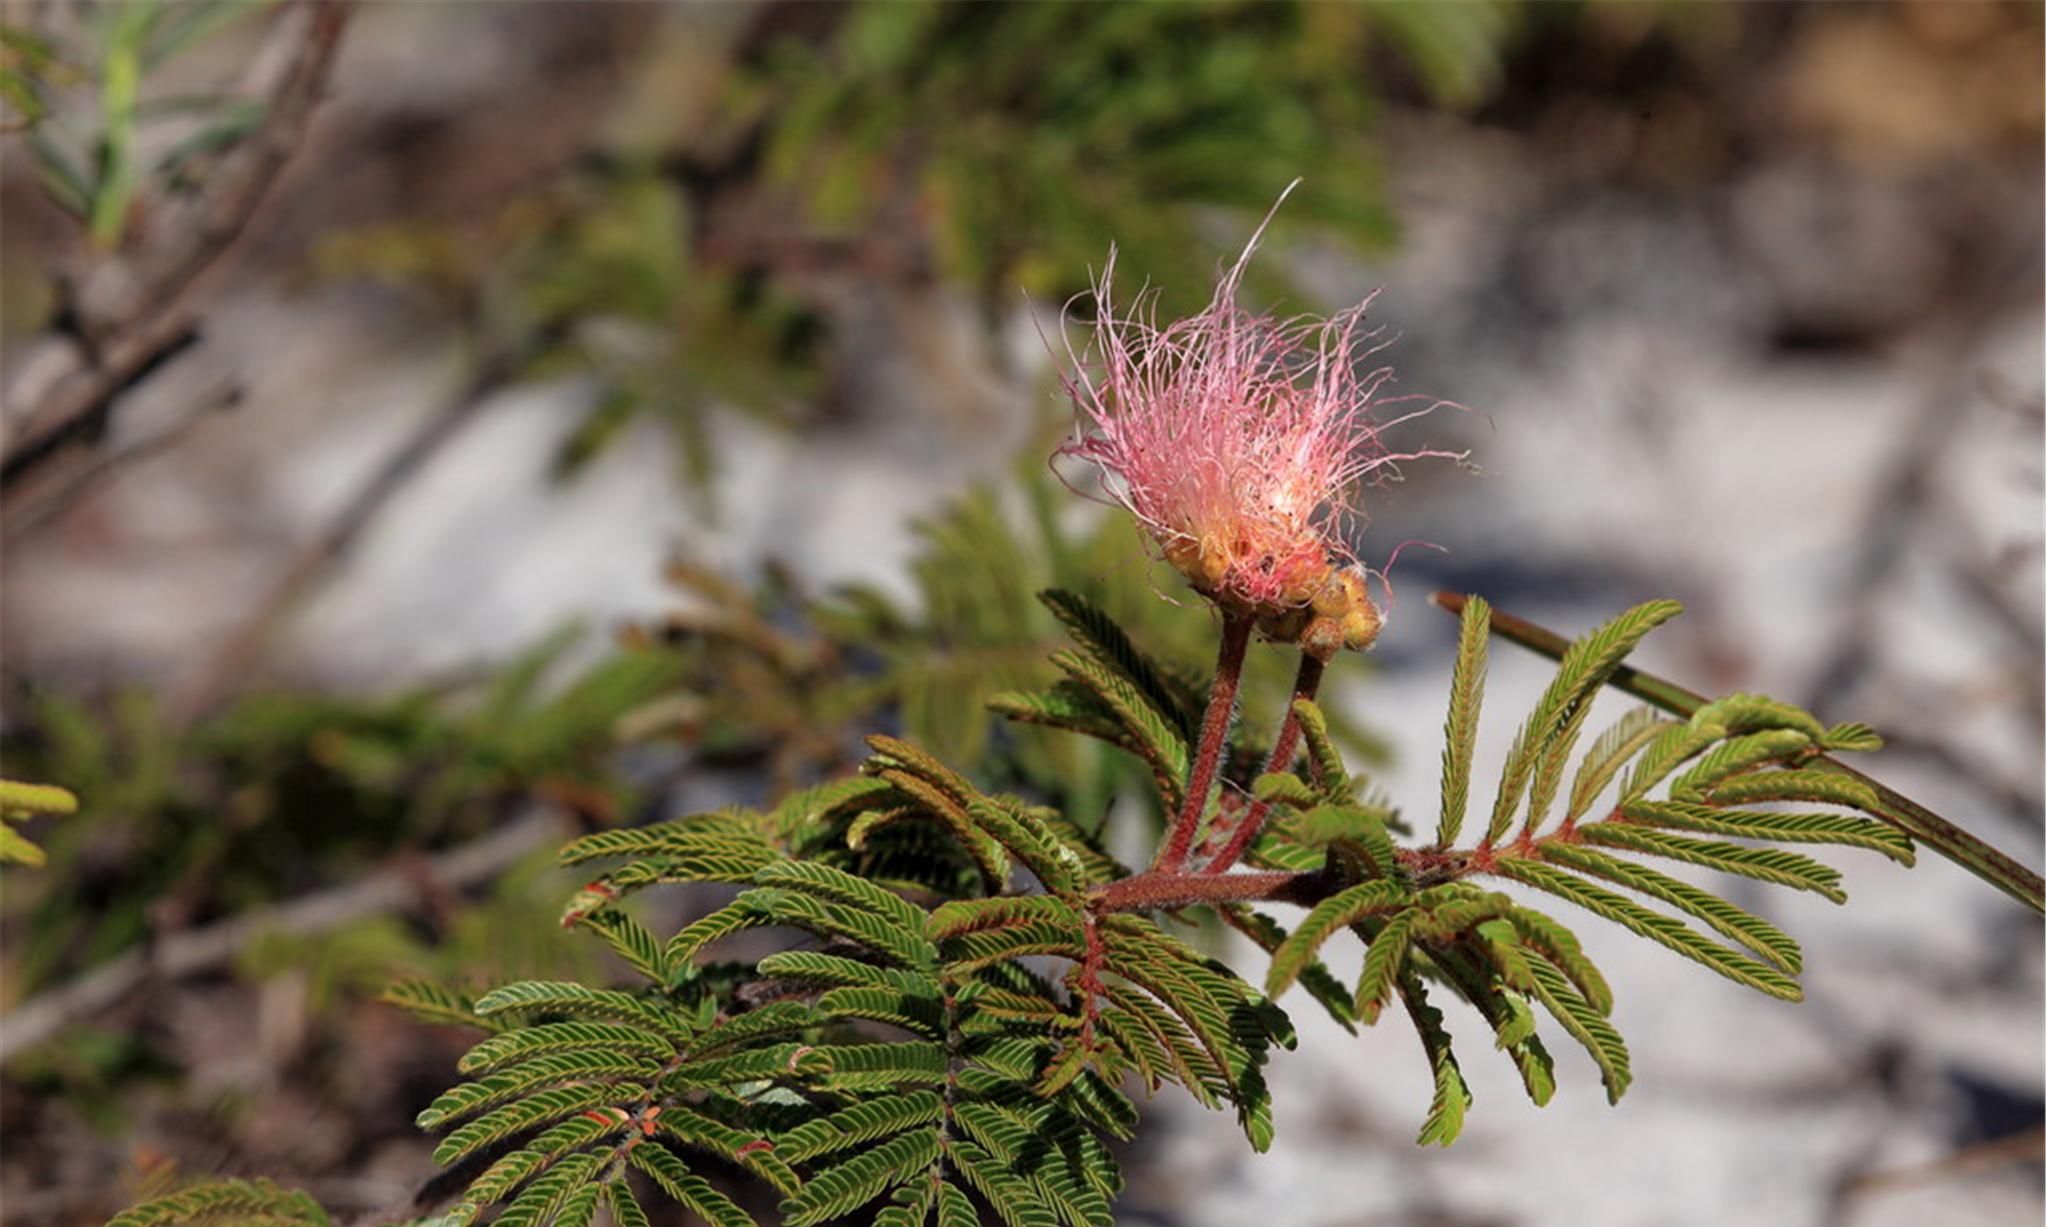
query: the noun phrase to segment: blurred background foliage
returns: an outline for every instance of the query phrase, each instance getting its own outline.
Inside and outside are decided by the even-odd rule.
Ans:
[[[1702,112],[1765,50],[1804,38],[1809,7],[1517,2],[789,3],[360,7],[327,76],[304,0],[135,0],[0,8],[9,266],[0,277],[6,360],[8,545],[57,528],[121,469],[204,424],[206,407],[131,445],[113,409],[200,334],[195,312],[224,253],[296,294],[368,291],[386,327],[444,344],[468,373],[357,501],[212,643],[180,644],[170,670],[1,666],[4,774],[74,789],[81,813],[22,824],[49,863],[5,869],[0,1002],[32,1005],[133,957],[138,987],[74,1017],[0,1070],[0,1188],[39,1196],[24,1221],[97,1222],[109,1169],[156,1188],[166,1158],[136,1141],[182,1134],[181,1162],[246,1171],[362,1171],[369,1186],[402,1187],[424,1168],[409,1122],[453,1052],[366,1002],[388,980],[415,973],[479,982],[589,970],[590,948],[553,939],[564,885],[545,848],[569,831],[772,797],[848,767],[867,731],[900,731],[1000,787],[1101,816],[1139,780],[1100,746],[991,719],[988,696],[1046,685],[1060,627],[1032,594],[1054,585],[1083,590],[1161,655],[1200,672],[1213,627],[1123,521],[1072,497],[1042,461],[1062,423],[1038,338],[1116,244],[1131,287],[1150,281],[1165,315],[1192,309],[1287,181],[1306,177],[1274,224],[1273,244],[1307,255],[1252,266],[1257,299],[1316,306],[1324,254],[1372,261],[1400,249],[1430,204],[1391,191],[1382,122],[1389,111],[1470,127],[1583,123],[1548,146],[1566,176],[1597,155],[1597,136],[1655,110],[1676,117],[1602,174],[1683,189],[1738,143],[1738,122]],[[875,330],[902,316],[966,320],[968,359],[1035,390],[1017,459],[915,524],[902,584],[819,585],[789,569],[680,552],[669,571],[673,608],[598,639],[576,629],[458,674],[364,689],[295,676],[262,647],[407,481],[495,395],[577,382],[545,475],[571,489],[654,422],[675,451],[692,521],[712,524],[758,492],[725,481],[732,423],[802,437],[908,411],[876,387],[963,406],[979,383],[933,345]],[[164,1006],[148,960],[249,916],[259,918]],[[339,908],[331,925],[264,925],[298,901],[341,899],[368,878],[408,883],[400,907]],[[449,887],[435,875],[516,817],[549,816],[496,870]],[[217,1072],[241,1014],[276,1039],[255,1093]],[[140,353],[105,395],[65,405],[51,363],[82,369]],[[415,42],[442,62],[409,61],[406,100],[363,118],[394,48]],[[1269,723],[1287,679],[1250,678],[1250,724]],[[1371,728],[1337,728],[1353,756],[1383,755]],[[467,111],[441,72],[453,83],[502,72]],[[341,117],[303,127],[307,99],[331,96]],[[1540,307],[1502,295],[1491,309],[1538,318]],[[911,373],[877,386],[870,369],[890,362]],[[245,226],[275,176],[277,206]]]
[[[1340,167],[1303,184],[1278,220],[1278,234],[1316,233],[1358,250],[1382,250],[1396,236],[1370,131],[1380,72],[1408,75],[1443,105],[1473,105],[1496,78],[1515,9],[1503,0],[1451,5],[1202,2],[1193,4],[954,4],[784,4],[732,39],[723,60],[699,68],[715,84],[678,127],[666,83],[645,82],[568,171],[484,225],[405,222],[324,239],[313,264],[323,277],[377,277],[430,295],[534,374],[594,374],[602,390],[562,446],[555,473],[569,476],[644,412],[670,427],[693,485],[702,490],[712,473],[705,412],[733,405],[788,426],[815,419],[820,366],[831,361],[832,279],[846,275],[893,284],[949,286],[977,303],[991,327],[1025,294],[1056,305],[1085,290],[1112,234],[1126,264],[1161,287],[1161,311],[1184,314],[1204,302],[1215,232],[1271,207],[1274,191],[1308,167]],[[1292,290],[1278,265],[1259,264],[1250,273],[1266,294]],[[668,38],[703,39],[700,13]]]

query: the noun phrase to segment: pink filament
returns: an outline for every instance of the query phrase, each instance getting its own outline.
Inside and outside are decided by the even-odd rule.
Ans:
[[[1360,363],[1383,346],[1379,330],[1362,328],[1370,298],[1327,319],[1255,315],[1235,303],[1242,272],[1265,230],[1262,224],[1202,312],[1160,328],[1155,321],[1155,294],[1142,292],[1128,315],[1118,317],[1112,303],[1113,249],[1094,291],[1096,310],[1091,364],[1075,356],[1064,386],[1080,411],[1075,437],[1058,451],[1092,462],[1106,473],[1108,495],[1131,512],[1169,553],[1177,543],[1196,559],[1204,553],[1227,562],[1216,595],[1259,606],[1299,602],[1303,584],[1322,582],[1335,562],[1352,562],[1337,530],[1343,517],[1359,515],[1349,501],[1366,477],[1400,461],[1441,452],[1392,453],[1371,416],[1391,368],[1359,372]]]

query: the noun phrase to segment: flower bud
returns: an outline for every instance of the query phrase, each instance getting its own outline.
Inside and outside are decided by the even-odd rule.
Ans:
[[[1302,652],[1324,662],[1330,661],[1345,645],[1344,624],[1336,619],[1325,617],[1312,617],[1298,641]]]

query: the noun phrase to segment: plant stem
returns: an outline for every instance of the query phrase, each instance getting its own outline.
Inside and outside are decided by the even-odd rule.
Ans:
[[[1271,901],[1310,904],[1329,894],[1327,876],[1320,871],[1273,871],[1232,874],[1170,872],[1153,870],[1095,887],[1087,897],[1088,911],[1095,915],[1161,910],[1169,911],[1192,906],[1251,901]]]
[[[1826,756],[1814,758],[1809,765],[1857,780],[1873,790],[1878,804],[1868,812],[1901,830],[1949,860],[2040,913],[2046,913],[2046,887],[2040,875],[1947,820],[1853,768]],[[1671,682],[1624,665],[1614,671],[1606,684],[1642,699],[1676,716],[1689,717],[1707,702],[1705,697]],[[1560,660],[1569,645],[1563,637],[1540,626],[1494,609],[1489,618],[1492,633],[1550,658]],[[1460,594],[1437,591],[1430,601],[1454,615],[1460,615],[1467,598]]]
[[[1099,1013],[1099,999],[1103,992],[1100,976],[1106,960],[1106,950],[1099,931],[1099,913],[1090,908],[1084,915],[1084,953],[1077,979],[1077,991],[1082,1000],[1080,1043],[1089,1049],[1093,1045],[1095,1023]]]
[[[1226,749],[1228,736],[1235,715],[1242,667],[1253,620],[1240,614],[1224,613],[1217,668],[1212,681],[1195,757],[1189,775],[1181,810],[1165,844],[1154,863],[1155,871],[1176,872],[1184,865]]]
[[[1292,703],[1304,700],[1311,701],[1316,697],[1325,669],[1326,661],[1311,653],[1303,652],[1287,711],[1263,770],[1267,774],[1289,770],[1298,749],[1302,728]],[[1234,865],[1261,830],[1273,804],[1267,800],[1259,800],[1254,803],[1220,850],[1207,863],[1204,872],[1213,874],[1224,872]]]

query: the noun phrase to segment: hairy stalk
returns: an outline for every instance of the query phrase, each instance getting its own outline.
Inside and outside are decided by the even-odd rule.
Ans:
[[[1310,652],[1303,652],[1288,709],[1263,770],[1266,774],[1288,770],[1298,750],[1301,734],[1301,726],[1292,703],[1315,698],[1325,670],[1326,660]],[[1203,872],[1222,873],[1235,864],[1262,829],[1273,804],[1267,800],[1255,801],[1235,829],[1228,834],[1227,841],[1209,860]]]
[[[1808,765],[1837,773],[1865,784],[1874,791],[1879,806],[1869,812],[2037,912],[2046,914],[2046,886],[2040,875],[1933,812],[1858,771],[1831,758],[1820,755]],[[1677,684],[1624,665],[1614,671],[1607,684],[1679,717],[1689,717],[1705,704],[1706,698]],[[1490,612],[1489,628],[1504,639],[1559,661],[1570,644],[1554,631],[1494,609]],[[1430,601],[1454,615],[1460,615],[1467,599],[1462,594],[1436,592]]]
[[[1084,953],[1077,980],[1077,986],[1083,1001],[1080,1043],[1085,1048],[1091,1049],[1094,1043],[1096,1020],[1099,1014],[1099,1000],[1103,991],[1100,974],[1106,960],[1106,951],[1099,932],[1099,912],[1090,907],[1084,915]]]
[[[1183,868],[1216,777],[1236,711],[1240,677],[1253,619],[1237,613],[1225,613],[1216,671],[1210,689],[1196,753],[1188,779],[1183,805],[1165,844],[1153,864],[1154,871],[1171,873]]]
[[[1330,893],[1330,878],[1322,871],[1268,871],[1226,875],[1152,870],[1096,887],[1088,894],[1087,907],[1091,915],[1160,910],[1170,911],[1192,906],[1255,901],[1311,904]]]

